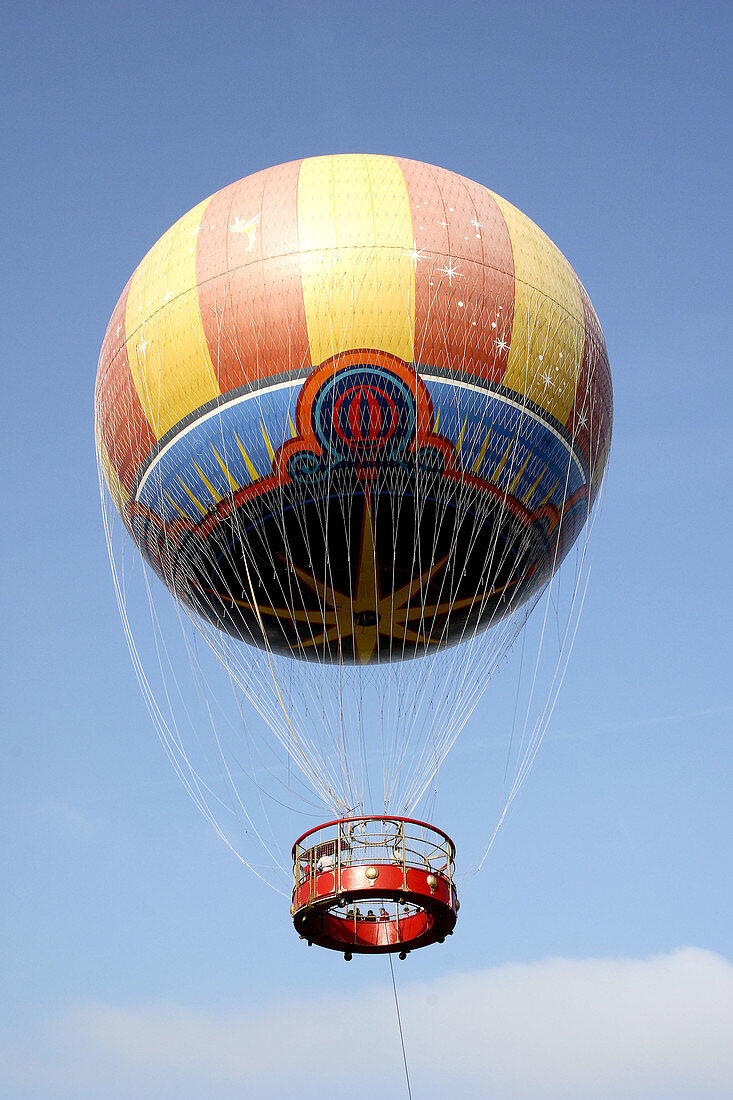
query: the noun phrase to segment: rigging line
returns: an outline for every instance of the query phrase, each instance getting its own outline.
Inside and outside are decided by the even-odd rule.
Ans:
[[[214,739],[233,794],[256,837],[277,867],[285,873],[285,869],[263,839],[243,802],[233,776],[223,748],[218,728],[211,710],[210,699],[216,695],[209,689],[208,697],[206,690],[210,685],[198,658],[196,642],[197,636],[195,631],[190,638],[189,632],[184,629],[183,619],[179,613],[179,621],[182,628],[182,634],[194,683],[199,693],[201,702],[207,714],[212,735]],[[178,686],[177,679],[166,646],[166,654],[171,672]],[[265,817],[269,823],[266,810],[262,806]],[[239,814],[234,808],[233,811],[239,820]],[[151,614],[154,614],[154,608],[151,604]],[[252,777],[248,776],[256,785],[260,789]],[[158,626],[157,634],[162,632]]]
[[[98,466],[103,522],[114,587],[119,611],[132,662],[147,708],[164,749],[181,781],[199,810],[227,846],[242,863],[275,892],[287,898],[287,894],[272,883],[241,855],[224,834],[214,817],[199,786],[199,777],[184,754],[184,758],[194,785],[187,779],[176,753],[176,743],[163,715],[145,673],[137,647],[132,634],[126,607],[123,581],[118,571],[114,551],[108,506],[104,491],[103,472]]]
[[[502,624],[496,643],[492,643],[489,647],[494,656],[486,656],[486,666],[483,674],[472,688],[469,696],[461,701],[461,705],[457,709],[455,703],[462,692],[470,667],[475,669],[472,659],[472,650],[479,636],[476,629],[466,644],[469,648],[469,656],[465,663],[463,674],[456,682],[457,691],[445,732],[439,743],[437,759],[426,779],[420,778],[413,786],[420,789],[420,797],[463,728],[497,669],[502,654],[510,648],[527,617],[526,609],[517,609],[514,614]],[[423,767],[424,753],[418,771]],[[475,655],[476,660],[480,660],[480,653]]]
[[[287,725],[296,744],[302,753],[303,751],[290,721],[284,702],[282,698],[271,658],[269,644],[256,600],[253,586],[245,556],[243,560],[252,598],[252,603],[256,611],[257,617],[265,644],[271,676],[280,705],[286,720]],[[347,806],[323,784],[310,763],[306,758],[304,763],[319,787],[323,790],[326,795],[334,799],[345,811]]]
[[[581,579],[590,537],[595,521],[590,524],[590,530],[586,529],[585,539],[578,569],[578,575],[572,597],[570,610],[555,668],[549,694],[542,713],[537,723],[536,729],[540,733],[532,735],[539,738],[535,748],[531,740],[526,751],[524,759],[515,779],[515,785],[521,786],[531,765],[555,707],[561,686],[564,678],[578,628],[589,584],[591,565],[588,565],[579,608],[575,612],[575,606],[580,588]],[[572,628],[572,633],[567,654],[560,675],[560,682],[555,686],[562,662],[568,635]],[[529,761],[523,775],[520,776],[520,771],[524,770],[527,759]]]
[[[522,636],[522,641],[516,692],[512,722],[511,733],[507,753],[504,775],[504,783],[506,783],[514,737],[516,730],[516,726],[524,661],[526,641],[526,631]]]
[[[518,756],[524,751],[523,762],[527,759],[530,749],[525,747],[525,743],[540,665],[543,644],[552,598],[553,587],[558,561],[562,522],[561,517],[554,543],[552,564],[545,592],[544,611],[533,675],[527,703]],[[567,499],[568,488],[571,464],[571,458],[568,454],[568,464],[565,477],[565,485],[563,491],[563,508]],[[576,580],[576,593],[579,580],[579,576]],[[517,773],[522,769],[523,763],[519,766]]]
[[[190,622],[204,639],[212,651],[224,665],[229,676],[234,678],[239,687],[267,724],[284,747],[283,737],[278,728],[279,719],[277,709],[258,696],[254,695],[249,682],[250,676],[245,674],[243,680],[237,674],[237,670],[244,675],[245,667],[241,662],[236,662],[236,671],[232,666],[228,658],[232,655],[229,642],[224,642],[220,633],[212,631],[207,624],[195,621],[191,612],[187,611],[187,616]],[[179,622],[183,622],[179,612]],[[299,745],[299,750],[303,752],[303,747]]]
[[[193,788],[183,776],[181,760],[185,763],[191,777],[191,781],[197,792],[194,801],[201,800],[205,809],[205,814],[221,837],[244,862],[239,852],[226,839],[206,799],[206,792],[214,798],[221,806],[230,810],[242,824],[239,814],[230,807],[225,807],[223,802],[193,765],[188,757],[174,713],[162,665],[161,646],[165,654],[168,666],[183,704],[184,712],[193,727],[193,722],[182,694],[158,620],[152,594],[149,587],[147,573],[145,579],[151,617],[154,625],[154,643],[164,684],[163,688],[175,731],[166,735],[166,749],[178,773],[191,794]],[[240,798],[223,755],[210,708],[204,699],[207,712],[230,783],[244,814],[260,843],[277,867],[285,874],[285,870],[262,839]],[[192,672],[197,668],[192,654],[188,637],[184,632],[184,639]],[[194,680],[201,691],[201,685],[195,675]],[[246,834],[248,829],[242,825]]]
[[[271,850],[254,823],[243,802],[238,789],[235,783],[221,743],[220,736],[212,715],[208,700],[204,700],[213,733],[223,766],[237,801],[259,842],[276,865],[286,874],[285,868]],[[274,836],[267,813],[260,799],[261,806],[270,831]]]
[[[474,876],[480,872],[502,826],[512,803],[528,774],[532,763],[538,751],[546,729],[555,707],[570,658],[569,651],[562,672],[560,683],[555,692],[550,711],[546,721],[544,713],[538,721],[533,737],[534,743],[531,759],[526,763],[527,756],[520,766],[523,771],[521,779],[516,779],[498,822],[476,868],[471,872],[466,874],[466,878]],[[586,579],[581,605],[575,624],[570,650],[575,638],[589,579],[589,574]]]
[[[241,744],[247,748],[250,760],[249,769],[234,756],[235,763],[241,768],[242,772],[259,791],[274,802],[293,812],[297,812],[293,806],[280,801],[271,791],[263,787],[254,779],[255,761],[253,754],[256,748],[261,765],[268,773],[271,780],[282,787],[290,794],[294,793],[289,781],[287,785],[268,763],[262,750],[265,748],[274,756],[274,746],[260,736],[256,739],[253,733],[246,737],[239,734],[247,731],[247,720],[244,713],[244,703],[250,701],[242,694],[236,679],[236,674],[227,663],[229,658],[227,654],[223,657],[225,673],[232,696],[232,700],[239,714],[240,722],[236,727],[229,716],[220,708],[222,717]],[[196,673],[215,700],[217,697],[202,669],[198,666]],[[299,798],[314,808],[316,804],[307,800],[301,792]],[[289,769],[290,757],[286,750],[285,757]]]
[[[399,1033],[402,1051],[403,1061],[406,1079],[407,1089],[409,1100],[412,1100],[412,1096],[408,1066],[406,1055],[403,1031],[393,965],[391,952],[388,957],[390,968]]]
[[[521,763],[518,767],[513,786],[498,822],[476,868],[470,874],[471,878],[480,871],[491,849],[513,801],[529,773],[529,769],[536,755],[555,707],[568,665],[579,623],[588,587],[590,572],[590,566],[585,578],[580,606],[575,617],[570,645],[563,667],[559,684],[555,687],[556,680],[563,658],[567,635],[571,627],[570,620],[566,629],[562,652],[558,656],[550,692],[552,698],[548,698],[544,711],[538,720],[529,746]],[[570,617],[572,618],[580,584],[580,574],[573,593]],[[586,554],[591,532],[587,532],[582,554],[581,568]],[[602,503],[605,477],[599,490],[598,499]]]

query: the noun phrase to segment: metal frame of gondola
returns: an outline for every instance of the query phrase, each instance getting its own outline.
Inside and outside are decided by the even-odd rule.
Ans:
[[[446,832],[417,819],[388,815],[368,815],[335,819],[307,831],[295,841],[292,851],[294,879],[291,912],[295,930],[307,943],[342,952],[348,961],[354,954],[398,953],[404,959],[410,951],[443,940],[454,931],[459,905],[454,881],[455,845]],[[381,908],[379,918],[371,907],[365,917],[361,913],[359,903]]]

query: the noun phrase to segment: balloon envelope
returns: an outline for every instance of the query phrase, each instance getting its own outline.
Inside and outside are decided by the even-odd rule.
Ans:
[[[226,634],[297,658],[363,665],[403,660],[461,641],[505,618],[536,593],[558,565],[584,525],[603,474],[611,434],[612,394],[605,343],[590,300],[566,259],[530,219],[486,188],[440,168],[397,157],[344,155],[305,159],[259,172],[214,194],[179,220],[150,251],[131,277],[112,316],[101,352],[96,389],[97,445],[109,490],[140,550],[179,601]]]

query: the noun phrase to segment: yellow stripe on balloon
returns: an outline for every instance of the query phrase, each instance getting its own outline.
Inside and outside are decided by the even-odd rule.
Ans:
[[[533,222],[500,196],[493,195],[506,222],[512,244],[515,272],[515,301],[511,343],[503,384],[539,405],[562,423],[566,422],[572,409],[584,351],[585,327],[583,306],[576,276],[566,259]]]
[[[390,353],[409,362],[413,360],[415,312],[414,238],[410,205],[405,181],[397,161],[393,157],[373,155],[340,155],[306,159],[301,165],[298,184],[298,231],[304,301],[312,364],[316,366],[338,352],[368,347]]]
[[[206,231],[201,222],[207,199],[178,221],[156,244],[141,262],[132,279],[127,300],[125,325],[128,358],[133,381],[147,418],[159,439],[189,413],[221,393],[206,341],[200,312],[196,273],[196,249],[198,234]]]

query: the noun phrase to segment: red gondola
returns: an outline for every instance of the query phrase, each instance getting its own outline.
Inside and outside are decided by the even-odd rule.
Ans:
[[[454,880],[455,846],[447,833],[414,818],[374,816],[340,818],[308,831],[296,840],[292,850],[294,880],[291,913],[296,931],[311,944],[342,952],[348,961],[354,952],[364,954],[397,953],[404,959],[409,951],[443,940],[454,931],[459,905]]]

